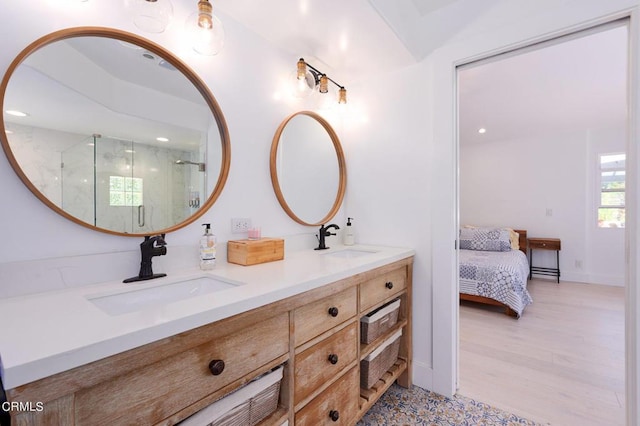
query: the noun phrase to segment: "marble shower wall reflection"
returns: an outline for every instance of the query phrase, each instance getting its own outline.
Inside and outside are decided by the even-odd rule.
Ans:
[[[128,233],[149,233],[172,226],[183,221],[194,213],[199,206],[193,201],[195,195],[205,194],[205,173],[198,170],[197,166],[176,164],[177,160],[187,160],[197,163],[203,161],[206,142],[202,143],[197,152],[167,148],[111,138],[72,134],[53,130],[22,126],[12,126],[12,149],[30,180],[47,198],[78,219],[105,229]]]

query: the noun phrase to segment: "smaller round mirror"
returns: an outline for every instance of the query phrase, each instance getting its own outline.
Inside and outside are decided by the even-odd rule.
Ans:
[[[343,199],[346,185],[346,169],[344,155],[339,139],[330,124],[315,112],[302,111],[293,114],[285,119],[278,128],[273,139],[270,156],[270,170],[273,187],[279,202],[287,214],[298,223],[311,226],[321,225],[332,219],[339,209]]]

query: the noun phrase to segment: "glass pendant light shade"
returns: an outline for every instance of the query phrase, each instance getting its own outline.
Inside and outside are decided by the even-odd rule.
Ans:
[[[322,92],[321,89],[322,82],[319,83],[317,90],[317,94],[313,96],[315,96],[315,108],[320,111],[330,111],[334,109],[338,104],[337,102],[338,96],[333,86],[326,86],[326,92]]]
[[[144,31],[155,33],[160,33],[164,31],[173,17],[173,8],[170,0],[128,0],[128,6],[133,17],[134,24],[139,28]]]
[[[212,6],[208,0],[199,0],[198,5],[198,10],[189,16],[185,24],[186,28],[190,35],[192,47],[198,53],[204,55],[215,55],[221,51],[223,47],[225,38],[225,32],[222,22],[212,12]]]

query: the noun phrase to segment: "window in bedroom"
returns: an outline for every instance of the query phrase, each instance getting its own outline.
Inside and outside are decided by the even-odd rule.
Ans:
[[[599,168],[598,227],[603,228],[624,228],[625,224],[625,163],[626,157],[624,153],[617,153],[613,154],[599,154]]]

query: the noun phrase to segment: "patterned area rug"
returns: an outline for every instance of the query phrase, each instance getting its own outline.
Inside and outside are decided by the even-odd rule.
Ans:
[[[415,386],[410,389],[405,389],[395,384],[388,390],[367,413],[357,425],[362,426],[394,425],[409,426],[425,425],[434,426],[486,426],[499,425],[509,426],[516,425],[539,426],[536,423],[462,396],[455,396],[453,400]]]

